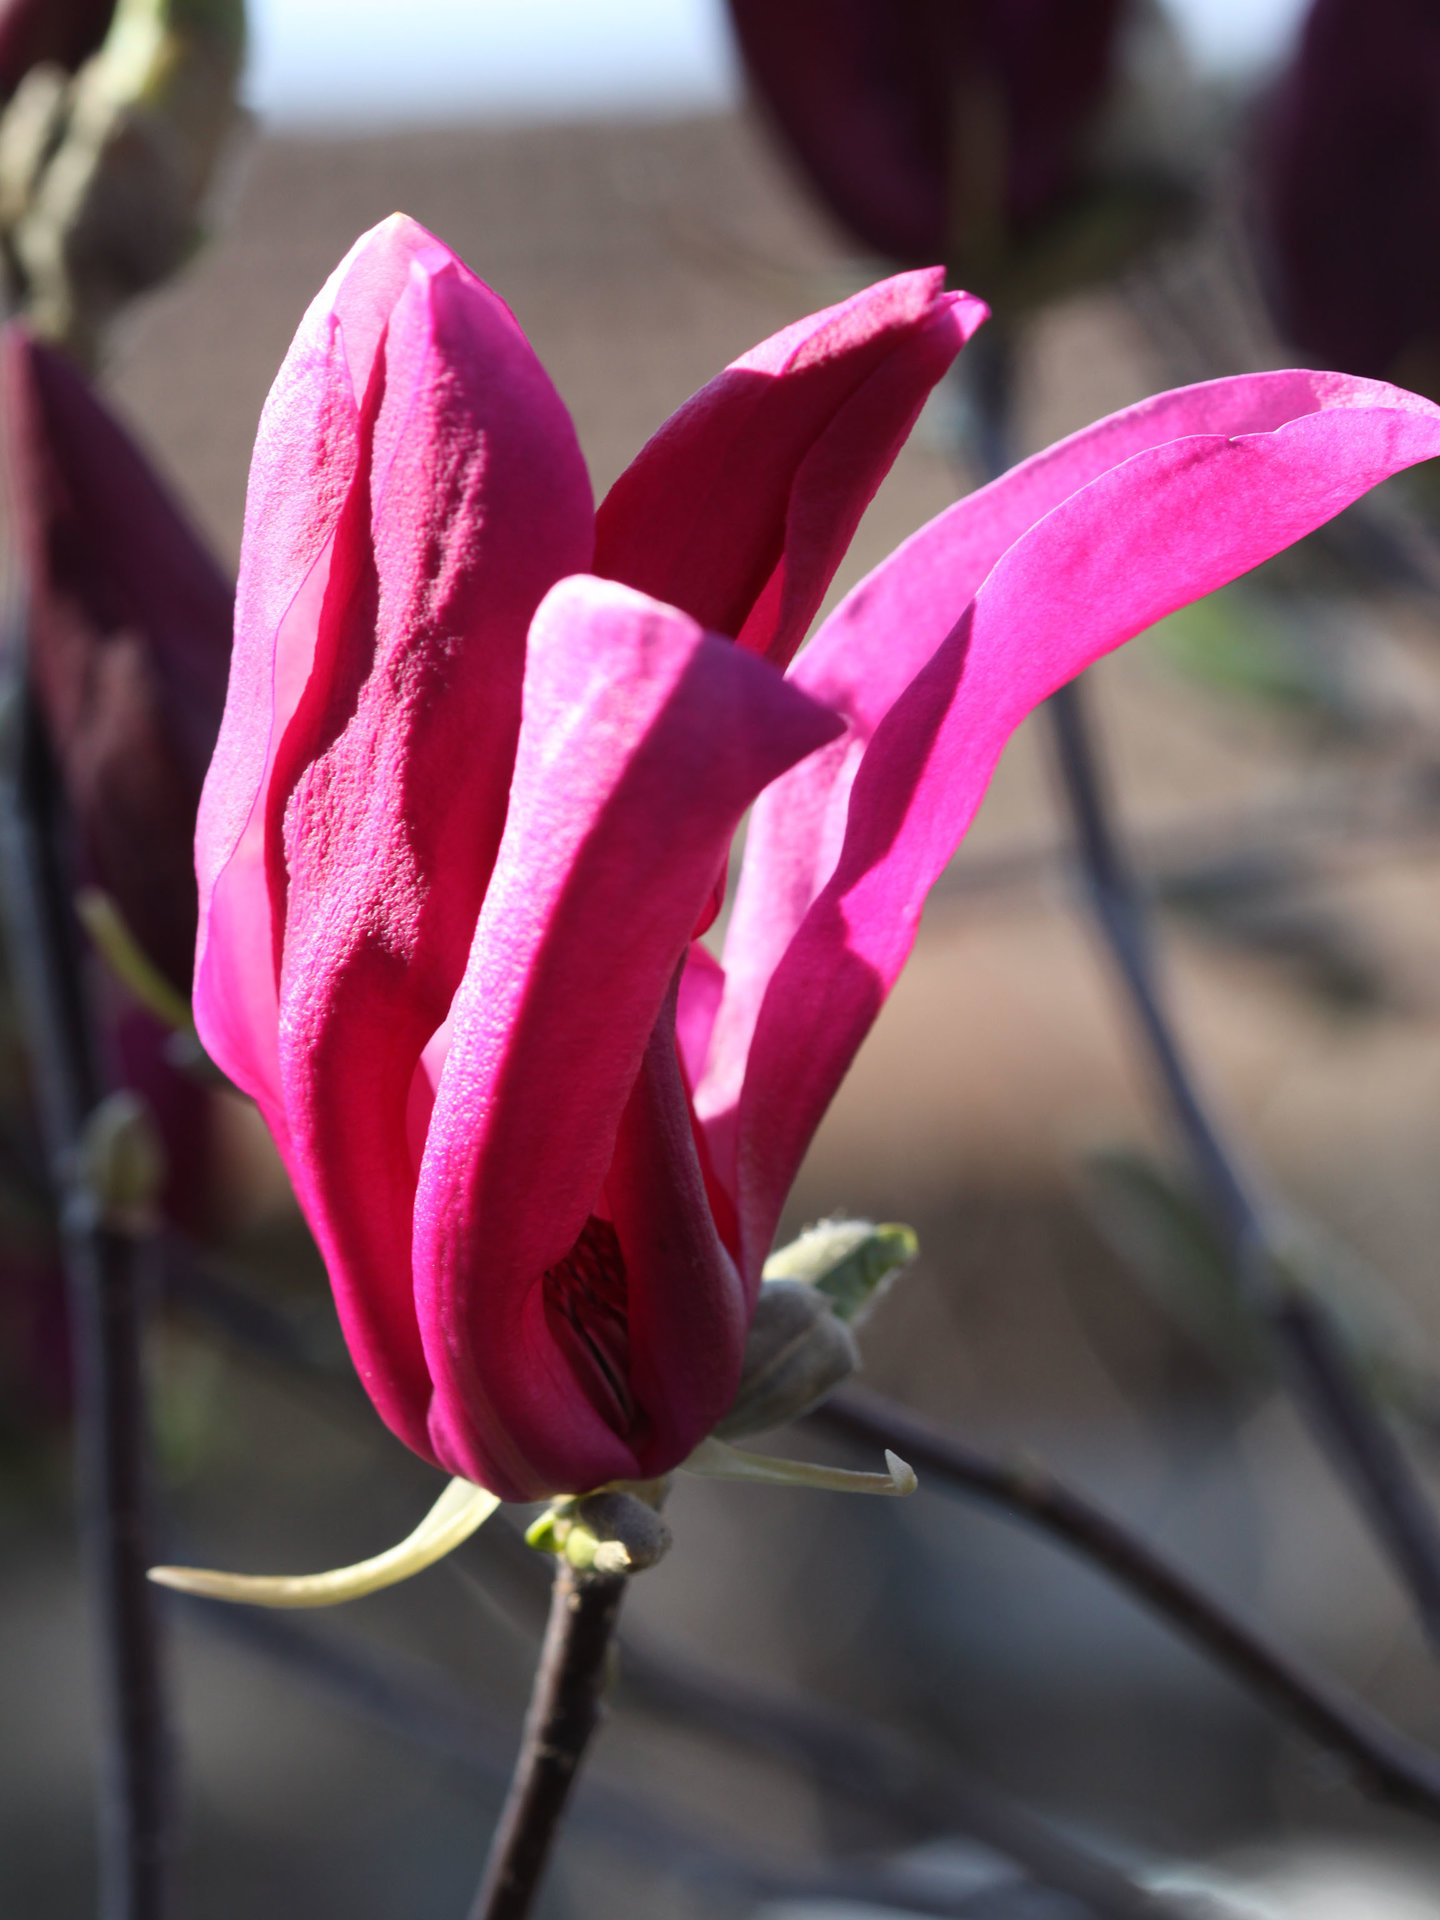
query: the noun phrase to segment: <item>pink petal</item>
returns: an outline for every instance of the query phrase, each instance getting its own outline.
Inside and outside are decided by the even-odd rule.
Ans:
[[[382,1416],[423,1453],[430,1392],[412,1297],[409,1238],[416,1167],[407,1143],[407,1103],[422,1051],[444,1019],[461,974],[501,831],[518,724],[526,626],[553,580],[588,560],[591,530],[589,484],[568,416],[509,312],[457,259],[408,221],[379,228],[309,317],[266,414],[247,529],[250,592],[238,627],[247,651],[228,760],[216,759],[214,811],[201,828],[202,872],[213,873],[209,935],[199,968],[206,1038],[229,1071],[241,1065],[268,1112],[283,1108],[282,1145],[304,1210],[326,1258],[351,1353]],[[317,483],[309,518],[302,509],[306,473]]]
[[[673,415],[610,490],[597,515],[596,571],[667,601],[783,667],[800,644],[863,512],[912,428],[924,399],[988,310],[973,296],[943,292],[943,270],[936,268],[896,276],[786,329],[735,362]]]
[[[796,667],[792,678],[848,716],[853,734],[776,784],[755,807],[739,897],[726,946],[726,991],[698,1101],[719,1167],[739,1193],[746,1270],[763,1258],[781,1206],[812,1133],[912,946],[927,891],[962,839],[1009,734],[1033,707],[1104,652],[1289,545],[1391,473],[1440,452],[1440,409],[1389,386],[1334,375],[1284,372],[1216,382],[1161,396],[1073,437],[951,508],[894,554],[838,608]]]
[[[733,1386],[744,1338],[742,1297],[704,1205],[678,1070],[646,1051],[699,909],[741,813],[767,781],[832,736],[840,723],[767,667],[642,595],[593,579],[574,579],[552,591],[531,626],[521,735],[505,832],[456,1006],[416,1195],[414,1264],[421,1323],[436,1396],[431,1435],[444,1463],[514,1498],[582,1488],[657,1468],[658,1447],[673,1465],[685,1415],[663,1383],[680,1381],[693,1417],[709,1416]],[[629,1269],[632,1384],[643,1397],[644,1430],[626,1438],[588,1399],[546,1319],[541,1276],[566,1260],[590,1217],[613,1217]],[[663,1142],[663,1162],[647,1175],[635,1139]]]
[[[208,1049],[234,1081],[257,1099],[282,1148],[286,1137],[276,1054],[278,1015],[274,928],[265,869],[265,795],[275,755],[308,680],[336,528],[359,462],[359,413],[389,309],[408,280],[410,260],[431,242],[422,230],[396,217],[357,242],[307,310],[262,411],[250,474],[229,687],[220,735],[201,800],[195,844],[201,907],[194,998],[197,1023]]]
[[[689,948],[681,978],[676,1020],[677,1047],[687,1081],[691,1087],[698,1085],[703,1077],[714,1027],[724,990],[725,976],[722,966],[705,947],[696,940]]]

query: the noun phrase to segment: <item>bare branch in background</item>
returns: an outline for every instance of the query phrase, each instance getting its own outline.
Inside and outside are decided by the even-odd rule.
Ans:
[[[879,1395],[847,1388],[808,1419],[844,1437],[902,1450],[925,1484],[927,1474],[940,1490],[984,1501],[1045,1534],[1106,1573],[1286,1721],[1344,1759],[1368,1792],[1430,1820],[1440,1822],[1440,1760],[1286,1653],[1088,1497],[1055,1478],[1042,1464],[1023,1457],[999,1457],[968,1445]]]

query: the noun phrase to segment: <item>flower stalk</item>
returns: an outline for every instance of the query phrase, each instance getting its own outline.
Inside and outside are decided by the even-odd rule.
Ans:
[[[470,1920],[526,1920],[538,1892],[571,1790],[590,1741],[600,1723],[615,1628],[629,1575],[579,1569],[557,1556],[547,1628],[512,1783],[492,1843]]]

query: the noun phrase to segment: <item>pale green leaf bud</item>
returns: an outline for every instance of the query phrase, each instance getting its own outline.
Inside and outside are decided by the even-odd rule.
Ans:
[[[838,1319],[854,1323],[873,1307],[891,1280],[918,1256],[918,1239],[909,1226],[838,1218],[824,1220],[806,1229],[795,1241],[771,1254],[764,1267],[764,1281],[797,1281],[816,1289],[828,1299]]]

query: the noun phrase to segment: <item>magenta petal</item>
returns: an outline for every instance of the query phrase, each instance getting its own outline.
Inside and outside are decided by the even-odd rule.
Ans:
[[[792,677],[845,712],[861,747],[840,742],[763,795],[752,822],[741,892],[726,948],[726,993],[698,1106],[739,1190],[745,1270],[763,1258],[782,1203],[813,1131],[911,948],[927,891],[962,839],[1009,734],[1033,707],[1101,654],[1300,538],[1387,475],[1440,452],[1440,409],[1390,387],[1329,374],[1250,375],[1165,395],[1072,438],[941,515],[859,586],[825,626]]]
[[[680,982],[676,1019],[677,1048],[687,1081],[692,1088],[699,1084],[704,1075],[714,1027],[724,991],[725,979],[724,970],[708,949],[695,940],[689,948]]]
[[[598,511],[595,570],[683,609],[708,629],[733,636],[782,667],[800,644],[863,512],[904,442],[928,393],[988,310],[970,295],[944,293],[941,268],[896,276],[784,330],[735,362],[676,412],[618,479]]]
[[[359,411],[388,309],[403,286],[420,231],[394,221],[357,242],[306,312],[262,411],[250,473],[229,686],[223,722],[202,797],[195,841],[201,912],[194,995],[197,1024],[208,1050],[235,1082],[257,1099],[283,1151],[286,1129],[278,1085],[276,943],[265,867],[265,791],[275,755],[308,680],[335,530],[359,464]],[[387,289],[373,288],[376,255],[391,268]]]
[[[248,650],[228,759],[216,756],[214,811],[201,830],[201,865],[214,858],[209,936],[198,970],[204,1037],[267,1105],[278,1089],[288,1167],[329,1269],[351,1354],[382,1415],[409,1444],[425,1452],[430,1389],[412,1301],[410,1231],[416,1164],[408,1145],[407,1104],[418,1061],[458,985],[503,823],[519,715],[526,627],[553,580],[588,560],[591,526],[588,480],[568,416],[508,310],[450,254],[410,222],[389,222],[370,239],[303,331],[262,431],[247,533],[251,593],[239,625]],[[305,427],[317,495],[305,520],[303,478],[293,436]]]
[[[546,1319],[541,1276],[565,1262],[591,1217],[609,1215],[627,1233],[636,1175],[616,1146],[662,1006],[738,817],[767,781],[834,735],[840,723],[772,670],[671,610],[617,585],[582,577],[564,582],[549,595],[531,627],[521,732],[505,832],[454,1011],[450,1047],[436,1096],[416,1200],[414,1265],[421,1324],[436,1396],[431,1432],[444,1463],[514,1498],[585,1487],[653,1468],[652,1441],[674,1425],[669,1401],[642,1408],[642,1430],[627,1438],[588,1399]],[[674,1205],[691,1221],[689,1264],[708,1281],[651,1297],[647,1246],[631,1241],[632,1347],[636,1388],[649,1393],[672,1366],[708,1368],[711,1382],[732,1380],[743,1332],[733,1318],[736,1282],[718,1277],[709,1215],[694,1202],[694,1168]],[[631,1121],[641,1132],[664,1133],[683,1167],[670,1083]],[[692,1329],[704,1345],[719,1324],[731,1331],[708,1361],[677,1354]],[[604,1198],[613,1162],[620,1191]],[[675,1230],[657,1216],[655,1236]]]

